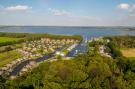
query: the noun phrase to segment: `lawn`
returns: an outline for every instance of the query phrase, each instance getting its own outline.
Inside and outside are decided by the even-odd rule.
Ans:
[[[20,40],[18,38],[14,38],[4,37],[0,37],[0,43],[12,42]]]
[[[3,52],[5,53],[0,53],[0,67],[5,65],[5,64],[9,63],[14,60],[16,60],[16,59],[21,57],[21,54],[20,54],[14,50],[13,51]]]
[[[130,57],[127,59],[131,60],[135,60],[135,57]]]
[[[128,57],[135,57],[135,48],[130,49],[132,48],[128,49],[122,49],[121,51],[123,55],[123,56]]]

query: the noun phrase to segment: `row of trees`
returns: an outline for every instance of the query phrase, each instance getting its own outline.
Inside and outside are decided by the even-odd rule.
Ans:
[[[109,42],[107,45],[107,46],[110,50],[111,55],[115,58],[123,56],[122,55],[122,54],[119,47],[118,46],[115,42]]]
[[[51,38],[56,39],[64,39],[62,38],[67,39],[71,39],[82,40],[83,39],[82,36],[78,35],[72,35],[70,36],[66,35],[62,35],[48,34],[34,34],[30,33],[32,34],[28,33],[8,33],[0,32],[0,37],[10,37],[19,38],[23,38],[33,40],[31,39],[35,40],[33,39],[39,39],[43,37]]]
[[[117,44],[118,47],[122,48],[126,47],[127,48],[135,48],[135,37],[133,36],[109,36],[111,37],[107,37],[105,38],[109,39],[116,44]]]

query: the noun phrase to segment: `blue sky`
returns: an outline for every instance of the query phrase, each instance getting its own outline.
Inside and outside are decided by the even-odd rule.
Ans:
[[[0,25],[45,25],[72,26],[135,26],[135,0],[0,0]]]

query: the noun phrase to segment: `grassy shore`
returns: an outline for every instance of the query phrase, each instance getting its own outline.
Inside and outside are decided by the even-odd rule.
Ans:
[[[0,43],[11,42],[18,41],[20,39],[16,38],[13,38],[9,37],[11,38],[7,37],[0,37]]]
[[[69,35],[71,36],[67,35],[63,35],[53,34],[39,34],[25,33],[12,33],[0,32],[0,37],[6,37],[19,38],[24,38],[25,40],[29,40],[27,39],[32,40],[39,39],[44,37],[49,38],[60,39],[64,39],[62,38],[67,39],[71,39],[82,40],[83,39],[82,36],[78,35]]]

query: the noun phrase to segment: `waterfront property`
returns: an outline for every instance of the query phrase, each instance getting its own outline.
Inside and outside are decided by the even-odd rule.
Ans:
[[[99,48],[99,52],[101,55],[102,56],[110,57],[111,59],[111,54],[104,51],[107,49],[107,46],[101,45]]]
[[[62,57],[66,56],[66,54],[72,50],[75,46],[75,45],[79,43],[79,40],[70,38],[62,38],[58,39],[50,38],[46,38],[42,37],[44,38],[36,39],[31,41],[27,41],[19,44],[19,47],[17,47],[14,49],[12,50],[18,53],[23,56],[19,56],[18,58],[14,57],[14,60],[10,60],[11,57],[5,56],[9,58],[9,60],[2,65],[1,66],[0,71],[0,75],[10,75],[11,72],[15,70],[13,69],[18,67],[17,66],[22,65],[22,66],[17,72],[18,72],[20,76],[21,75],[27,72],[32,69],[37,65],[36,62],[39,62],[35,60],[37,59],[44,56],[45,55],[53,53],[56,53],[57,56],[58,53],[56,52],[60,52]],[[11,78],[15,79],[15,76],[11,76]],[[60,48],[61,48],[63,49],[57,51],[56,50]],[[64,48],[64,50],[68,50],[68,52],[63,51]],[[23,64],[23,65],[21,64],[25,62],[28,64]],[[30,61],[31,62],[26,62],[26,61]],[[10,54],[9,56],[11,56]]]
[[[44,55],[53,53],[55,54],[51,57],[56,56],[58,55],[62,57],[66,56],[67,52],[63,52],[63,49],[68,48],[71,46],[69,45],[73,46],[74,44],[78,44],[79,41],[78,40],[70,39],[55,39],[45,38],[41,38],[41,40],[30,41],[30,42],[25,43],[21,44],[23,45],[21,49],[19,49],[17,50],[23,54],[25,54],[25,57],[28,59],[35,59],[43,56]],[[33,67],[37,65],[34,63],[31,65],[31,62],[29,63],[21,69],[19,74],[22,75],[28,71],[29,70],[33,68],[35,68]],[[60,48],[63,48],[59,50],[56,50]]]

